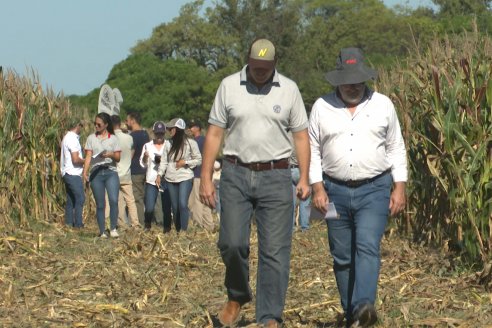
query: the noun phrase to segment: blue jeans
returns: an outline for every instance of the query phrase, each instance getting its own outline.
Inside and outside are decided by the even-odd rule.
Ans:
[[[159,190],[157,186],[147,183],[145,185],[145,194],[144,198],[145,210],[144,214],[145,220],[145,227],[150,227],[154,217],[154,211],[157,198],[158,194],[160,193],[162,206],[164,226],[165,233],[171,229],[171,223],[172,219],[171,212],[171,202],[169,192],[166,183],[162,182],[161,187],[162,192],[159,192]]]
[[[256,298],[256,321],[261,324],[273,318],[281,323],[289,277],[292,232],[293,224],[292,219],[293,207],[290,169],[278,169],[262,171],[256,171],[224,161],[220,185],[221,216],[218,246],[226,268],[225,281],[229,299],[243,304],[249,302],[252,298],[251,290],[249,284],[249,261],[251,224],[253,211],[255,215],[258,238],[258,264]]]
[[[110,209],[110,229],[113,230],[117,228],[118,210],[118,201],[120,184],[118,174],[117,172],[106,168],[100,169],[96,168],[90,178],[90,184],[96,203],[96,216],[100,234],[105,233],[105,195],[107,191]]]
[[[83,184],[81,176],[65,174],[63,177],[64,182],[66,191],[65,221],[65,225],[72,226],[78,228],[83,227],[82,215],[83,207],[85,200],[85,196]]]
[[[387,174],[372,182],[356,188],[350,188],[330,181],[324,178],[324,186],[330,200],[334,203],[340,218],[327,220],[329,245],[334,261],[334,270],[342,306],[348,319],[350,319],[353,311],[358,304],[369,303],[374,304],[375,300],[380,267],[380,243],[386,226],[389,213],[389,204],[392,181],[391,174]]]
[[[309,223],[311,207],[310,206],[311,198],[310,196],[305,200],[299,200],[299,223],[302,230],[305,230],[309,228]],[[300,178],[300,173],[299,168],[291,168],[292,179],[293,189],[293,199],[294,207],[297,201],[296,188]],[[293,218],[293,222],[295,222],[295,212],[294,210]]]
[[[193,178],[188,180],[177,183],[166,182],[166,185],[169,190],[169,194],[171,202],[172,211],[177,231],[183,230],[186,231],[188,227],[189,215],[188,201],[192,190]]]

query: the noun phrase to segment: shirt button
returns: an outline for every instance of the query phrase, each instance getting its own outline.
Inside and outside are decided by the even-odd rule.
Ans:
[[[350,164],[350,167],[352,167],[352,164]]]

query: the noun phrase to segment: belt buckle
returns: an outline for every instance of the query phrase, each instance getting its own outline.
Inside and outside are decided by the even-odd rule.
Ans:
[[[348,180],[347,182],[346,180],[346,185],[351,188],[355,188],[361,185],[360,181],[356,180]]]
[[[258,171],[260,170],[260,163],[258,162],[256,163],[254,163],[254,167],[253,170]]]
[[[354,180],[347,180],[345,183],[348,187],[353,188],[354,188],[356,184]]]

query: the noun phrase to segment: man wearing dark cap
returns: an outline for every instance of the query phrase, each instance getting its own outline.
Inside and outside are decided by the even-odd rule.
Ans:
[[[220,186],[221,209],[218,247],[226,268],[225,278],[228,300],[217,316],[223,326],[233,326],[239,319],[242,305],[252,300],[252,293],[249,284],[249,262],[251,219],[254,210],[258,239],[258,264],[256,296],[256,322],[267,327],[280,327],[289,277],[293,209],[291,179],[289,159],[293,147],[288,133],[292,133],[301,175],[296,189],[300,198],[305,199],[309,196],[308,176],[310,153],[307,129],[308,123],[304,104],[296,83],[276,71],[275,67],[277,58],[274,45],[268,39],[256,39],[250,47],[248,63],[241,71],[227,77],[220,84],[209,116],[202,167],[200,197],[204,204],[215,208],[215,189],[212,180],[213,166],[224,135],[223,164]]]
[[[205,205],[200,201],[199,192],[201,169],[202,165],[197,165],[193,170],[194,174],[193,185],[188,204],[190,211],[190,219],[194,221],[198,225],[209,231],[213,231],[216,227],[216,223],[214,221],[211,208]],[[205,138],[202,134],[202,130],[201,123],[196,120],[191,120],[188,125],[188,126],[193,137],[197,143],[201,154],[203,154],[203,147]]]
[[[312,205],[325,214],[329,202],[334,203],[338,215],[337,219],[327,219],[329,245],[334,261],[334,269],[341,300],[348,326],[365,327],[373,325],[377,320],[376,312],[374,306],[380,266],[380,243],[387,223],[388,215],[395,215],[404,209],[406,200],[405,189],[407,178],[406,152],[397,115],[392,101],[387,97],[368,88],[366,81],[375,79],[378,73],[364,64],[362,51],[357,48],[345,48],[340,51],[335,70],[329,72],[326,76],[329,83],[336,87],[335,91],[320,98],[314,103],[310,118],[309,131],[312,157],[310,167],[310,181],[313,188]]]

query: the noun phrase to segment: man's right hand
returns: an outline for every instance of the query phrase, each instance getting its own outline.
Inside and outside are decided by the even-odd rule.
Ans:
[[[207,178],[201,178],[200,181],[200,189],[199,187],[200,200],[203,204],[211,208],[215,208],[216,207],[215,200],[216,192],[215,187],[211,178],[205,179]]]
[[[321,212],[321,213],[326,214],[327,210],[327,207],[329,200],[328,196],[324,188],[324,186],[322,182],[318,182],[314,184],[313,183],[312,188],[313,188],[312,201],[313,206]]]

